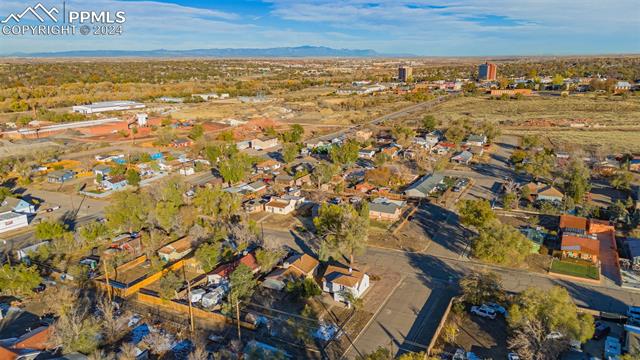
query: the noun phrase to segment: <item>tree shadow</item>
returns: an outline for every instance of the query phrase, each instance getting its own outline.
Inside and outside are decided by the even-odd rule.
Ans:
[[[446,250],[455,254],[458,254],[463,251],[469,246],[467,240],[472,234],[472,232],[463,227],[458,220],[458,215],[447,209],[431,203],[422,203],[413,216],[413,221],[417,223],[425,234],[435,243]]]
[[[629,305],[638,305],[636,304],[627,304],[621,300],[596,288],[582,284],[561,279],[556,279],[553,283],[563,287],[567,290],[578,306],[590,309],[612,313],[625,314]]]

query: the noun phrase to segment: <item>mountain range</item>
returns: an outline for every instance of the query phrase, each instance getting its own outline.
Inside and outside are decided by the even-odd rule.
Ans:
[[[25,53],[15,53],[4,56],[19,57],[207,57],[224,58],[295,57],[372,57],[391,56],[388,54],[382,54],[370,49],[338,49],[321,46],[299,46],[297,47],[253,48],[213,48],[207,49],[173,50],[162,49],[152,50],[82,50],[51,52]]]

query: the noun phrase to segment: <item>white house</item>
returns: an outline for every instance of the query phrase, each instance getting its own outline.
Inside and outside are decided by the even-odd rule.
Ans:
[[[473,135],[469,135],[466,141],[466,144],[472,146],[484,146],[487,142],[487,137],[484,135],[475,135],[471,134]]]
[[[18,229],[24,227],[28,226],[28,218],[26,214],[22,214],[11,211],[7,211],[9,212],[0,213],[0,233]]]
[[[193,175],[195,172],[194,168],[189,166],[190,167],[186,167],[180,168],[179,173],[182,175],[186,176]]]
[[[277,214],[285,215],[290,213],[294,211],[296,207],[296,201],[292,199],[288,199],[280,198],[273,197],[265,206],[265,211]]]
[[[251,140],[251,148],[258,150],[262,150],[267,149],[274,147],[278,145],[278,138],[276,137],[269,138],[267,137],[262,137]]]
[[[369,286],[369,276],[363,272],[355,269],[339,266],[332,265],[328,266],[322,279],[322,285],[323,291],[331,293],[336,301],[347,302],[343,295],[346,290],[350,292],[357,298],[361,298]]]

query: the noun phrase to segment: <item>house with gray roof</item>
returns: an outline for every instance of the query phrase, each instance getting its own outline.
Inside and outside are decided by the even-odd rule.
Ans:
[[[369,202],[369,218],[372,219],[382,221],[397,221],[402,213],[402,209],[406,203],[406,202],[398,200],[393,200],[382,197],[371,200],[373,201]]]
[[[435,191],[436,191],[439,185],[443,184],[445,176],[441,174],[437,173],[433,173],[424,176],[412,184],[404,191],[404,195],[409,197],[420,198],[426,198]]]

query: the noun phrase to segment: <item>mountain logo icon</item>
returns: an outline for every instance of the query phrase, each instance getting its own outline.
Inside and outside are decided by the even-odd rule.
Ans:
[[[7,23],[12,20],[17,23],[25,16],[30,13],[41,22],[45,22],[47,17],[57,23],[56,15],[60,12],[57,8],[53,7],[51,9],[47,9],[45,6],[38,2],[35,6],[30,6],[20,13],[13,13],[6,17],[1,23]],[[40,12],[45,13],[40,15]]]

